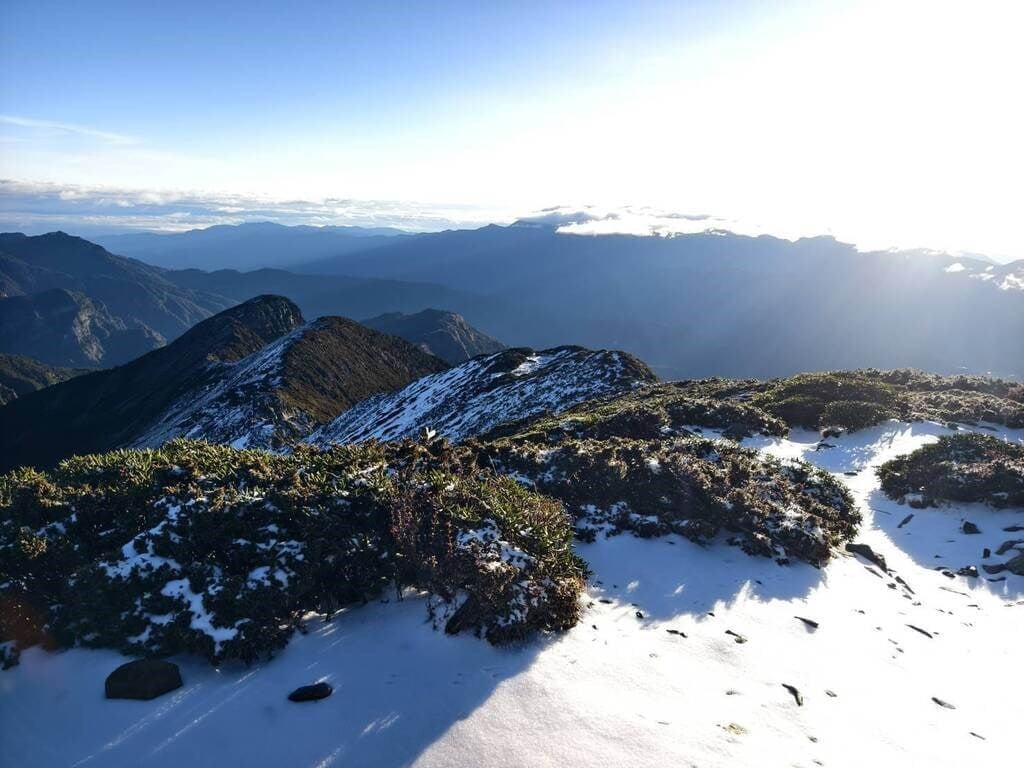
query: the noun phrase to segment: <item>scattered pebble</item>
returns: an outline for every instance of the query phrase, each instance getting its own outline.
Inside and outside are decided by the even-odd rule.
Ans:
[[[747,642],[747,638],[742,635],[731,630],[725,630],[725,634],[729,635],[734,637],[734,641],[738,644],[742,644]]]
[[[972,522],[968,521],[964,521],[962,525],[962,532],[965,534],[980,534],[981,532],[977,525]]]
[[[819,623],[814,620],[799,616],[793,617],[799,620],[812,629],[816,629],[819,627]]]
[[[902,528],[913,519],[915,513],[910,513],[898,524],[897,528]]]
[[[929,638],[933,638],[934,637],[932,633],[928,631],[916,626],[912,624],[907,624],[908,627]]]
[[[932,699],[935,703],[944,708],[949,709],[956,709],[955,705],[933,696]]]

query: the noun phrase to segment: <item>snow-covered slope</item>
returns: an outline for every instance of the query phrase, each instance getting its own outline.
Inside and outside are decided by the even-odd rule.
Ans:
[[[129,444],[133,447],[155,447],[175,437],[185,437],[242,448],[278,448],[285,442],[308,435],[312,430],[367,396],[395,390],[420,376],[445,370],[446,364],[403,340],[372,330],[344,318],[324,317],[302,326],[256,352],[236,362],[215,364],[202,388],[189,390],[166,409],[152,426]]]
[[[176,437],[185,437],[232,445],[239,448],[270,448],[276,438],[286,438],[308,433],[314,426],[309,416],[301,411],[284,412],[277,394],[277,388],[281,385],[284,352],[307,332],[309,326],[302,326],[261,350],[233,364],[220,363],[223,374],[198,391],[188,392],[169,407],[152,427],[131,442],[130,447],[156,447]]]
[[[0,766],[164,766],[193,765],[420,766],[924,766],[1011,765],[1020,757],[1018,696],[1015,682],[1024,623],[1024,577],[1008,574],[1004,581],[944,575],[935,567],[981,566],[983,552],[1019,535],[1003,529],[1024,524],[1024,511],[965,506],[914,511],[882,497],[873,471],[881,462],[934,440],[947,430],[932,423],[889,423],[829,441],[837,447],[819,451],[816,432],[745,441],[775,455],[806,457],[844,480],[864,509],[860,540],[885,557],[890,574],[853,555],[838,557],[822,571],[800,563],[784,567],[718,543],[703,548],[677,537],[644,540],[621,536],[578,547],[593,569],[583,619],[575,629],[514,648],[496,648],[469,636],[450,637],[423,625],[424,606],[416,597],[346,610],[331,622],[314,622],[271,662],[213,669],[205,661],[179,657],[186,686],[153,702],[103,701],[103,679],[125,658],[111,651],[73,650],[55,655],[35,647],[23,653],[20,666],[0,674]],[[296,686],[324,679],[336,688],[332,697],[318,703],[292,704],[285,697]],[[964,518],[981,528],[976,536],[960,532]],[[1024,431],[1001,431],[1007,438],[1024,442]]]
[[[449,370],[419,379],[398,392],[368,399],[313,433],[307,441],[321,445],[356,442],[373,438],[389,440],[417,435],[425,427],[455,441],[483,433],[497,425],[548,411],[558,412],[590,399],[620,394],[656,379],[644,363],[625,353],[612,351],[594,351],[567,346],[536,352],[524,349],[512,349],[488,356],[475,358]]]

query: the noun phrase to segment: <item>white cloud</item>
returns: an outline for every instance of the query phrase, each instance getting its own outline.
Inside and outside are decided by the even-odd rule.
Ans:
[[[8,115],[0,115],[0,124],[13,126],[39,132],[62,133],[75,135],[97,140],[107,144],[118,145],[131,145],[140,143],[139,139],[122,134],[99,130],[74,124]]]

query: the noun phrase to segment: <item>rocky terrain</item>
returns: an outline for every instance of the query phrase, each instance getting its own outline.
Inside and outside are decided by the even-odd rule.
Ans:
[[[48,365],[80,367],[108,367],[122,364],[164,344],[166,339],[147,326],[125,321],[111,314],[105,306],[81,293],[62,289],[51,289],[29,295],[0,298],[0,350],[6,353],[33,357]]]
[[[481,354],[490,354],[501,351],[505,347],[501,343],[474,328],[459,314],[442,310],[428,309],[414,314],[388,313],[361,322],[365,325],[380,331],[401,337],[416,344],[426,351],[443,359],[451,365],[457,365]]]

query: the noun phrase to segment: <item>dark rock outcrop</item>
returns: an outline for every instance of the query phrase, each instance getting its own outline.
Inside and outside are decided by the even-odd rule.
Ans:
[[[105,682],[105,693],[107,699],[126,699],[149,700],[181,687],[183,683],[178,665],[164,660],[146,658],[135,660],[122,665],[109,674]]]

